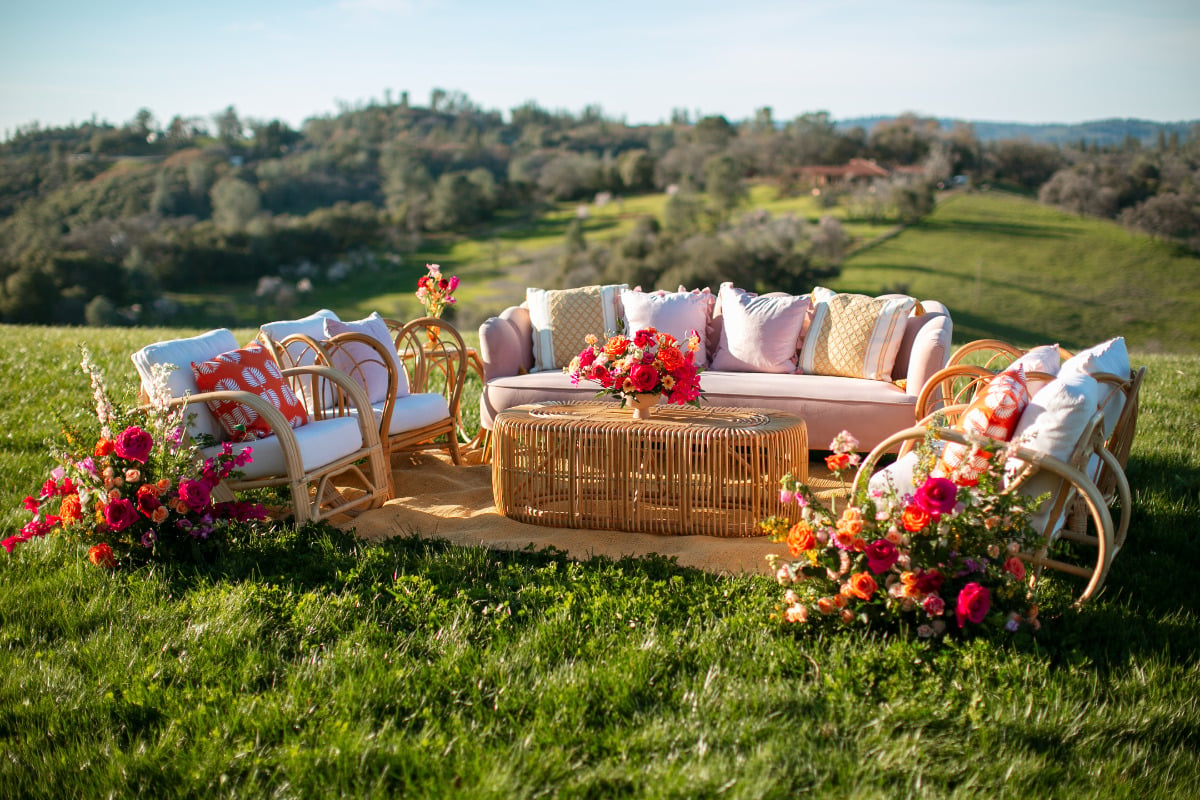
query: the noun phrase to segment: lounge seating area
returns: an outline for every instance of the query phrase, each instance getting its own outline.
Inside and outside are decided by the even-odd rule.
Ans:
[[[1008,490],[1046,498],[1034,522],[1043,539],[1040,549],[1019,554],[1039,574],[1046,568],[1081,577],[1080,603],[1097,594],[1128,533],[1132,496],[1124,470],[1136,429],[1139,391],[1145,369],[1132,367],[1120,337],[1073,354],[1055,345],[1024,350],[990,339],[951,348],[951,314],[941,302],[890,295],[875,298],[816,289],[811,295],[753,294],[724,283],[718,291],[643,292],[623,286],[598,286],[558,292],[530,289],[526,302],[484,322],[479,331],[483,384],[479,404],[484,435],[507,410],[533,403],[590,400],[596,389],[573,380],[563,369],[590,334],[653,327],[683,341],[691,330],[703,331],[695,362],[703,365],[704,405],[781,412],[805,421],[808,446],[820,452],[841,431],[850,430],[868,451],[853,485],[865,491],[891,486],[903,497],[928,473],[960,478],[991,451],[1007,459]],[[193,413],[189,434],[214,452],[223,440],[254,453],[244,474],[218,487],[222,495],[269,486],[286,487],[292,498],[285,513],[301,523],[360,515],[397,497],[392,461],[397,455],[441,450],[454,466],[464,463],[461,407],[471,351],[453,325],[433,316],[402,322],[375,315],[349,322],[325,308],[302,318],[264,323],[253,341],[241,347],[228,329],[147,346],[132,356],[143,383],[143,398],[151,397],[156,364],[173,366],[166,388],[173,404],[189,403]],[[554,443],[540,445],[545,458],[556,458]],[[608,454],[604,463],[624,463]]]

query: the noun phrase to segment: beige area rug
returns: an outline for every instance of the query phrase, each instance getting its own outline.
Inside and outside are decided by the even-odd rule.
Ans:
[[[680,566],[697,568],[723,575],[771,574],[765,558],[770,553],[786,554],[786,546],[763,537],[739,538],[664,535],[602,530],[547,527],[519,522],[500,515],[493,502],[489,464],[481,463],[479,450],[468,454],[463,465],[457,467],[442,453],[420,453],[396,457],[393,461],[395,498],[380,508],[367,511],[342,525],[364,539],[377,541],[394,536],[416,534],[423,537],[442,539],[457,545],[515,550],[553,547],[581,560],[596,556],[616,558],[654,554],[674,558]],[[810,484],[816,490],[830,490],[837,486],[819,461],[810,465]]]

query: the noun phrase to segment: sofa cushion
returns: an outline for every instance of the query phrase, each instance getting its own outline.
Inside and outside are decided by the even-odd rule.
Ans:
[[[1125,381],[1131,376],[1131,365],[1124,338],[1117,337],[1080,351],[1063,363],[1059,371],[1060,378],[1080,373],[1095,378],[1105,374],[1113,375]],[[1099,406],[1104,412],[1104,431],[1105,439],[1110,436],[1123,411],[1126,400],[1124,391],[1113,383],[1100,386]]]
[[[906,297],[886,297],[874,298],[863,295],[840,293],[818,286],[812,296],[814,307],[812,322],[801,351],[799,371],[809,374],[863,378],[882,381],[892,381],[892,369],[905,334],[908,315],[916,306],[916,300]]]
[[[531,323],[535,370],[561,370],[584,348],[586,335],[593,334],[602,339],[607,333],[616,331],[620,317],[620,292],[628,288],[627,284],[592,286],[563,290],[527,289],[526,299]]]
[[[242,391],[252,393],[264,399],[281,412],[292,428],[299,428],[307,423],[308,416],[304,406],[284,379],[274,359],[264,346],[256,341],[246,347],[229,351],[205,361],[190,363],[199,392],[224,391]],[[237,442],[259,439],[272,435],[272,427],[253,408],[233,400],[210,400],[207,404],[224,431],[228,440]]]
[[[722,326],[718,345],[711,362],[713,370],[770,373],[793,373],[796,368],[796,352],[811,304],[808,296],[774,295],[759,296],[723,283],[719,292]]]
[[[293,431],[305,471],[315,469],[352,454],[363,446],[362,434],[357,418],[353,416],[340,416],[311,421],[306,425]],[[234,444],[233,453],[238,454],[248,448],[252,449],[252,461],[240,468],[243,479],[250,480],[265,477],[287,475],[287,465],[280,439],[277,435],[263,439]],[[222,446],[218,445],[201,450],[206,457],[211,457],[221,452]]]
[[[329,319],[338,320],[337,314],[329,309],[321,309],[301,319],[273,321],[260,326],[260,332],[273,341],[279,342],[289,336],[300,334],[317,341],[324,338],[324,322]],[[315,362],[315,354],[311,349],[294,343],[288,350],[288,354],[293,364],[300,366],[309,366]]]
[[[977,434],[1001,441],[1009,441],[1030,399],[1023,372],[1019,368],[1012,372],[1002,372],[993,377],[985,388],[980,391],[954,427],[967,434]],[[969,445],[948,443],[943,450],[932,473],[944,477],[952,477],[958,484],[968,486],[976,484],[981,473],[986,470],[990,455]]]
[[[699,347],[695,357],[697,365],[706,366],[710,361],[706,342],[708,326],[712,315],[713,299],[710,292],[691,292],[684,290],[671,293],[663,291],[643,292],[639,289],[624,289],[620,295],[626,334],[650,327],[669,334],[681,343],[685,342],[689,334],[694,331],[699,335]]]
[[[1048,384],[1052,378],[1058,374],[1061,364],[1061,358],[1058,344],[1038,346],[1030,349],[1004,369],[1010,372],[1021,369],[1026,376],[1027,387],[1031,396],[1035,394]],[[1032,373],[1038,373],[1051,377],[1047,378],[1033,376]]]
[[[151,387],[153,380],[153,366],[158,365],[173,367],[166,376],[166,389],[173,398],[197,394],[196,378],[189,365],[194,361],[204,361],[238,347],[238,342],[230,330],[222,328],[192,337],[163,341],[147,345],[133,354],[131,358],[139,374],[143,387]],[[206,404],[190,404],[187,411],[191,418],[188,432],[193,436],[205,435],[219,440],[224,432]]]
[[[388,368],[378,361],[378,353],[368,345],[351,341],[331,354],[331,367],[352,375],[364,385],[371,403],[378,403],[386,400],[388,388]],[[344,322],[333,319],[325,320],[322,338],[328,338],[345,333],[359,333],[374,339],[384,348],[391,365],[397,376],[396,397],[402,397],[409,393],[408,377],[396,354],[395,344],[386,322],[376,311],[367,317],[356,321]]]

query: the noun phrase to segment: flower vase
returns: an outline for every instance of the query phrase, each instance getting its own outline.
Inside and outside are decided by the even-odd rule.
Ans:
[[[433,350],[437,348],[440,340],[439,331],[436,326],[430,326],[426,328],[427,341],[429,350]]]
[[[634,394],[629,397],[628,402],[632,409],[632,418],[636,420],[650,419],[652,407],[658,404],[661,395],[657,393],[646,393],[644,394]]]

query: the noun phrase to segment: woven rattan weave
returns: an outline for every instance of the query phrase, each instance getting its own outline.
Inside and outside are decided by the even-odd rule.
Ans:
[[[786,472],[807,479],[808,451],[805,422],[794,415],[758,409],[659,405],[648,420],[636,420],[614,401],[527,404],[501,412],[494,421],[492,476],[494,500],[500,513],[520,521],[558,527],[603,529],[669,534],[699,534],[727,537],[761,536],[757,523],[769,515],[794,516],[800,510],[794,504],[785,508],[779,498],[779,480]]]

